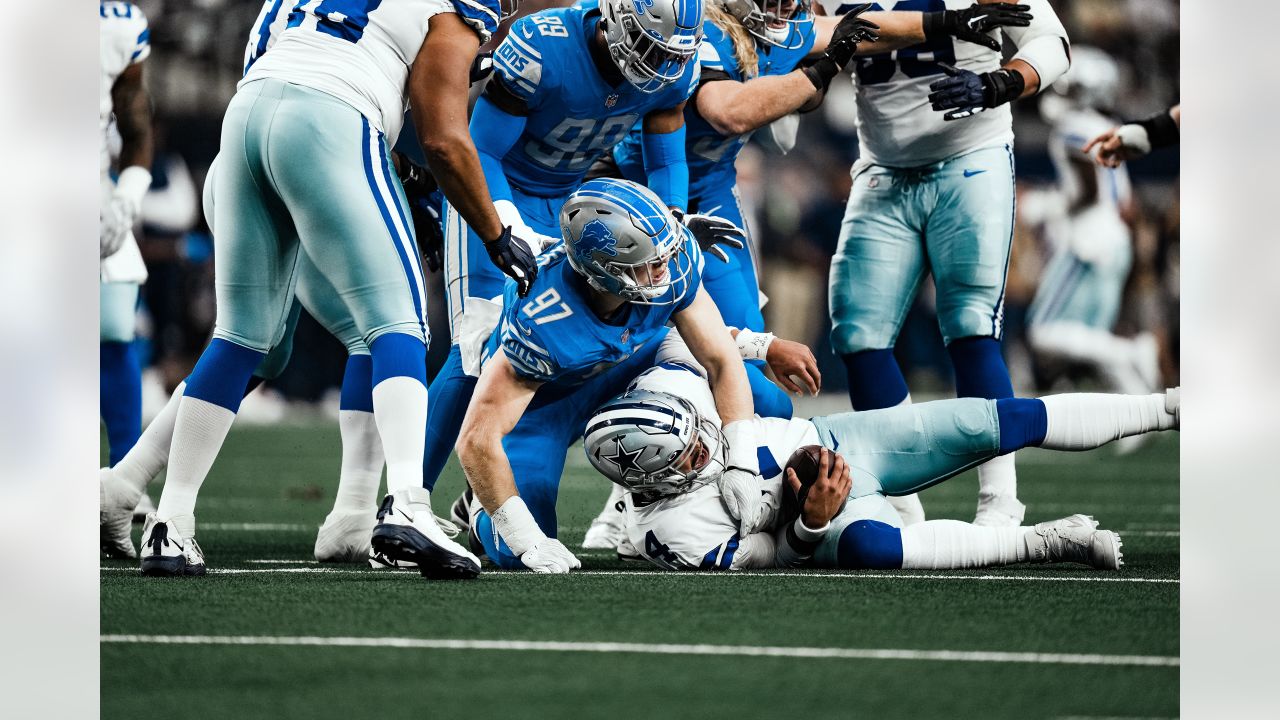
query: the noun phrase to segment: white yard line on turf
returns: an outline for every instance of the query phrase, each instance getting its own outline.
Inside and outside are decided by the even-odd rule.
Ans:
[[[199,530],[228,531],[314,531],[319,527],[315,525],[289,523],[200,523]]]
[[[975,651],[842,648],[630,643],[407,638],[397,637],[179,636],[157,635],[101,635],[100,642],[107,643],[201,645],[359,647],[417,649],[571,652],[812,658],[1008,663],[1179,667],[1179,657],[1125,655]]]
[[[1058,576],[1054,575],[951,575],[933,574],[863,573],[853,572],[841,573],[759,572],[747,571],[688,573],[669,573],[653,570],[587,570],[573,572],[572,576],[644,576],[668,578],[727,578],[750,577],[781,577],[800,579],[816,578],[853,580],[916,580],[1038,582],[1093,582],[1175,584],[1181,582],[1176,578],[1117,577],[1085,575]],[[209,575],[262,574],[373,574],[411,578],[420,578],[418,573],[410,571],[378,570],[363,568],[278,567],[274,568],[214,568],[207,571]],[[532,578],[545,577],[533,573],[517,571],[485,570],[481,576],[527,577]],[[137,572],[136,568],[103,566],[99,569],[104,572]],[[296,561],[301,564],[307,561]]]

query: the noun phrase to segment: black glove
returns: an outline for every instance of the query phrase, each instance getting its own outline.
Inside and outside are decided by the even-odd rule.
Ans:
[[[746,236],[744,230],[728,220],[714,216],[703,214],[693,214],[685,215],[676,211],[676,217],[690,232],[698,243],[703,252],[710,253],[724,262],[729,262],[729,255],[718,245],[724,245],[737,249],[744,249]]]
[[[863,3],[854,7],[844,15],[833,31],[832,37],[824,53],[813,61],[804,64],[802,70],[819,91],[825,92],[831,81],[852,59],[860,42],[873,42],[879,39],[879,25],[860,17],[863,13],[872,8],[872,4]]]
[[[490,76],[493,70],[493,51],[488,51],[477,54],[471,66],[469,83],[473,85],[486,79]]]
[[[537,265],[528,243],[519,237],[513,236],[511,227],[504,227],[501,236],[491,241],[485,241],[484,246],[493,264],[517,282],[519,297],[526,297],[537,275]]]
[[[1011,101],[1021,96],[1025,88],[1025,81],[1020,73],[1006,68],[979,74],[943,63],[937,63],[949,77],[933,82],[930,86],[931,94],[927,97],[935,111],[947,111],[943,119],[949,121],[968,117]]]
[[[946,10],[924,13],[922,22],[926,41],[949,36],[965,41],[982,45],[994,51],[1000,51],[999,41],[987,34],[992,30],[1002,27],[1027,27],[1033,18],[1027,5],[1005,3],[983,4],[975,4],[963,10]]]
[[[404,188],[411,212],[420,251],[428,269],[433,272],[439,271],[442,266],[442,257],[444,238],[438,199],[432,196],[439,190],[437,182],[427,168],[417,165],[401,155],[399,178]]]

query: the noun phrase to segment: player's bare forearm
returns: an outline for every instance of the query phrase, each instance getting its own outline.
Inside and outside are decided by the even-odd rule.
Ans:
[[[801,109],[822,95],[800,69],[784,75],[758,77],[744,82],[721,80],[710,82],[702,86],[695,97],[698,113],[723,135],[740,135],[760,128],[786,115]]]
[[[718,412],[724,425],[740,420],[752,419],[754,412],[750,386],[740,354],[714,302],[704,288],[700,287],[697,295],[689,307],[673,316],[673,320],[680,335],[697,361],[706,369]]]
[[[859,43],[856,55],[861,56],[892,51],[924,42],[923,13],[910,11],[873,11],[862,14],[864,18],[880,26],[880,39],[873,42]],[[835,28],[842,16],[824,16],[815,17],[815,42],[809,54],[811,57],[824,53]]]
[[[153,159],[153,139],[151,98],[145,84],[143,69],[144,63],[135,63],[126,68],[116,81],[112,89],[112,102],[117,125],[122,141],[119,159],[120,167],[138,166],[150,170]]]
[[[500,351],[489,362],[482,373],[464,419],[456,446],[459,459],[469,484],[485,509],[492,514],[517,492],[513,472],[502,446],[502,439],[514,429],[540,384],[516,376],[505,356]]]
[[[684,126],[684,112],[685,102],[676,106],[653,111],[644,116],[642,127],[644,132],[654,134],[666,134],[677,131]]]
[[[1020,73],[1024,81],[1024,88],[1019,98],[1025,97],[1036,94],[1040,88],[1040,76],[1033,66],[1023,60],[1014,58],[1001,67]]]
[[[431,18],[427,37],[413,64],[408,83],[413,120],[429,166],[451,206],[457,209],[469,226],[486,242],[502,235],[503,228],[493,204],[476,149],[470,135],[468,124],[468,96],[471,64],[480,44],[477,35],[454,13],[440,13]]]

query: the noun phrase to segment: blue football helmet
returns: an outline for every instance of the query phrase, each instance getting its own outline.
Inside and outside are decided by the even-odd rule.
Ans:
[[[600,5],[606,41],[611,57],[625,78],[642,92],[656,92],[681,77],[687,64],[695,58],[702,40],[703,0],[601,0]]]
[[[565,201],[560,213],[560,224],[569,263],[596,290],[614,295],[636,304],[666,305],[680,302],[689,285],[686,281],[695,268],[686,248],[686,231],[660,199],[647,187],[625,180],[601,178],[585,182]]]

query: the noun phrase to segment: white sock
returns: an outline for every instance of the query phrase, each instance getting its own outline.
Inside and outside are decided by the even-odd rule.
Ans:
[[[169,459],[168,473],[156,514],[158,519],[166,521],[176,516],[194,514],[197,494],[215,459],[235,418],[235,413],[221,406],[193,397],[182,397],[177,410]]]
[[[888,498],[890,504],[896,509],[902,520],[904,526],[910,526],[925,521],[925,512],[917,493],[905,496],[892,496]]]
[[[1120,438],[1174,427],[1175,417],[1165,410],[1165,397],[1163,393],[1144,395],[1125,395],[1075,393],[1048,396],[1041,399],[1047,410],[1047,432],[1041,447],[1058,450],[1086,450],[1095,448]]]
[[[901,535],[903,556],[902,569],[958,569],[988,567],[1027,561],[1029,553],[1025,537],[1034,528],[1024,527],[985,527],[954,520],[933,520],[902,528]]]
[[[139,500],[147,485],[164,469],[167,463],[179,406],[185,387],[185,380],[177,388],[161,411],[145,429],[134,446],[112,469],[112,476],[125,482],[131,489],[136,490]]]
[[[351,512],[371,511],[378,501],[377,493],[380,485],[384,458],[381,440],[373,413],[354,410],[339,410],[339,424],[342,443],[342,459],[339,483],[333,511]]]
[[[1015,462],[1015,453],[1010,453],[990,459],[978,468],[979,490],[979,508],[998,499],[1016,500],[1017,488],[1017,482]]]
[[[425,433],[427,413],[427,387],[416,379],[404,376],[395,376],[378,383],[372,390],[374,413],[387,467],[387,493],[394,493],[402,489],[422,487],[422,465],[425,448]]]
[[[1051,322],[1037,325],[1027,332],[1034,350],[1068,360],[1088,363],[1099,366],[1130,364],[1136,352],[1134,341],[1122,338],[1104,330],[1073,322]]]

